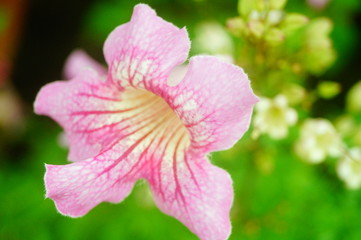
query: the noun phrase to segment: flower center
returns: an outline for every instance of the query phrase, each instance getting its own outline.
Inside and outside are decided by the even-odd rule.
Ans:
[[[277,106],[272,106],[269,111],[268,115],[267,116],[267,121],[273,126],[282,126],[287,125],[285,122],[285,115],[284,111],[281,107]]]
[[[164,99],[148,91],[139,89],[126,89],[121,96],[122,100],[120,103],[127,111],[122,112],[122,119],[127,119],[130,127],[127,131],[129,135],[128,141],[129,147],[136,145],[137,151],[142,153],[147,152],[145,158],[149,159],[158,158],[172,159],[177,158],[186,151],[190,144],[190,136],[187,129],[176,113],[173,110]]]

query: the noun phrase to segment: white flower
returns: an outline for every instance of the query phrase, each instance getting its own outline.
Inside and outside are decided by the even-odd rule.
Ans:
[[[283,95],[278,95],[273,99],[263,98],[257,103],[255,108],[254,125],[254,129],[253,136],[256,137],[261,133],[265,133],[269,134],[272,138],[276,139],[280,139],[285,138],[288,134],[288,127],[294,125],[297,121],[297,112],[293,109],[288,106],[287,98]]]
[[[337,132],[333,126],[328,120],[324,119],[309,119],[304,122],[301,128],[300,139],[296,142],[295,147],[296,154],[303,160],[310,163],[319,163],[323,161],[328,156],[336,157],[340,155],[341,140]]]
[[[344,181],[347,187],[351,189],[356,189],[360,187],[361,185],[361,148],[356,148],[356,147],[349,150],[349,154],[343,157],[340,161],[337,166],[337,173],[340,179]]]

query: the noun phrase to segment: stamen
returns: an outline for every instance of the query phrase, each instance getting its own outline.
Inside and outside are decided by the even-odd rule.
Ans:
[[[190,136],[185,126],[176,114],[166,102],[161,98],[152,93],[137,89],[126,89],[122,96],[122,100],[118,110],[103,112],[87,111],[96,114],[104,114],[113,113],[118,120],[109,124],[94,128],[81,131],[81,132],[96,131],[108,127],[115,128],[124,122],[125,126],[119,129],[119,133],[124,134],[116,138],[114,142],[100,153],[96,159],[102,161],[101,157],[105,152],[110,151],[118,144],[122,142],[130,141],[131,143],[112,163],[100,172],[97,176],[98,177],[114,168],[121,162],[133,153],[139,154],[137,160],[127,174],[121,178],[129,177],[137,173],[139,168],[148,165],[150,171],[154,171],[154,166],[159,165],[158,171],[159,182],[161,182],[161,171],[162,165],[166,160],[167,166],[171,165],[173,169],[175,178],[177,178],[177,167],[178,161],[184,160],[185,151],[190,144]],[[148,151],[153,148],[152,152]],[[119,178],[114,184],[120,180]]]

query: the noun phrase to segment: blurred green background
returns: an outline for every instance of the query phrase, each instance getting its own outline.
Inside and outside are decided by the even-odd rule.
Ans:
[[[49,118],[33,115],[32,104],[40,87],[46,83],[62,78],[62,68],[65,60],[72,50],[79,48],[86,50],[92,57],[103,63],[102,46],[107,36],[117,25],[129,21],[134,5],[139,1],[103,0],[82,1],[78,0],[52,1],[38,0],[26,1],[0,1],[0,53],[0,198],[0,240],[47,239],[89,239],[180,240],[197,239],[189,230],[176,220],[161,213],[154,205],[146,182],[138,182],[132,194],[123,202],[117,205],[102,203],[83,218],[73,219],[59,215],[51,199],[44,199],[44,163],[55,164],[66,164],[67,149],[59,143],[61,128]],[[229,172],[234,180],[235,198],[231,214],[233,229],[230,239],[268,240],[275,239],[361,240],[361,190],[347,190],[337,177],[332,163],[315,166],[306,164],[295,157],[290,146],[298,134],[296,129],[290,128],[290,138],[281,140],[274,144],[272,139],[266,136],[253,140],[248,132],[232,150],[212,154],[211,161]],[[327,70],[318,75],[309,75],[304,85],[309,89],[314,89],[321,78],[338,82],[344,90],[336,97],[327,101],[323,99],[316,101],[311,111],[314,117],[328,117],[341,113],[344,108],[344,97],[350,87],[361,78],[361,63],[360,44],[361,16],[359,0],[331,0],[323,9],[312,7],[308,1],[290,0],[285,7],[286,11],[301,13],[311,17],[325,16],[331,19],[334,27],[331,36],[337,55],[335,63]],[[197,37],[200,23],[210,21],[226,26],[227,19],[238,16],[236,0],[150,0],[141,2],[148,3],[163,18],[181,27],[186,25],[192,40]],[[239,58],[238,38],[233,36],[235,44],[232,57]],[[197,44],[193,44],[191,55],[206,52]],[[251,79],[256,73],[249,72]]]

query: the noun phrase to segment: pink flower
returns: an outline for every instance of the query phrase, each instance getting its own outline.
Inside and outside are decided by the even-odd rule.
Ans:
[[[75,52],[71,57],[66,67],[66,74],[75,77],[71,80],[51,83],[43,87],[37,97],[35,104],[36,113],[51,116],[64,128],[70,145],[69,159],[75,162],[64,166],[47,165],[45,174],[46,196],[54,200],[59,213],[73,217],[82,216],[101,202],[109,202],[118,203],[128,196],[137,180],[143,178],[149,182],[156,204],[163,212],[176,218],[202,239],[225,239],[229,236],[231,228],[229,214],[233,198],[232,182],[228,173],[210,163],[206,156],[211,151],[221,150],[229,148],[239,139],[248,128],[253,106],[257,100],[251,89],[247,76],[239,67],[222,62],[210,56],[191,57],[186,75],[176,86],[166,83],[172,69],[186,60],[190,46],[187,32],[184,28],[180,29],[156,16],[155,11],[142,3],[135,7],[131,21],[116,28],[105,41],[104,54],[109,67],[109,72],[81,52]]]

